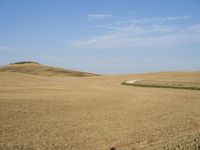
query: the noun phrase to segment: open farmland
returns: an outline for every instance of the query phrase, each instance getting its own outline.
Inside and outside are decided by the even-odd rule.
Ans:
[[[0,71],[0,149],[67,149],[78,150],[87,149],[108,150],[112,147],[120,150],[143,149],[196,149],[200,148],[200,92],[193,90],[157,88],[138,87],[121,85],[121,83],[129,80],[140,79],[151,81],[180,82],[191,84],[200,84],[200,72],[177,72],[155,73],[131,75],[109,75],[82,77],[66,76],[46,76],[38,74],[34,75],[29,73],[6,70]]]

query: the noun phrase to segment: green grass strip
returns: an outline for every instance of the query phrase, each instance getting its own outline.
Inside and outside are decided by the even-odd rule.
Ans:
[[[152,85],[147,84],[143,84],[137,83],[130,84],[125,82],[120,83],[123,85],[133,86],[137,87],[141,87],[156,88],[164,88],[177,89],[192,90],[198,90],[199,92],[200,88],[200,87],[182,87],[178,86],[166,85],[156,85],[150,84]]]

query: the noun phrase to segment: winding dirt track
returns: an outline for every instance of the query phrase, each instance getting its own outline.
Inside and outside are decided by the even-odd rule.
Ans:
[[[141,81],[143,79],[137,79],[133,80],[129,80],[124,83],[130,84],[133,84],[137,82],[137,81]]]

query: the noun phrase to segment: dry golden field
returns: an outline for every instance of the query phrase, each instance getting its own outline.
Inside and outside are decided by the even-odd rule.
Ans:
[[[64,76],[55,75],[52,77],[46,73],[41,75],[39,72],[35,75],[31,74],[34,69],[24,72],[20,72],[4,69],[0,71],[0,149],[59,149],[82,150],[109,150],[112,146],[118,150],[149,149],[183,149],[187,150],[200,149],[200,91],[177,89],[150,88],[121,85],[121,83],[128,80],[141,79],[152,81],[181,82],[187,83],[200,84],[200,72],[176,72],[156,73],[129,75],[108,75],[84,77]],[[30,64],[25,67],[31,67]]]

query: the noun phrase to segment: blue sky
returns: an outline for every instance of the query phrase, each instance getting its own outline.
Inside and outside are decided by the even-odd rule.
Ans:
[[[200,0],[31,0],[20,0],[16,1],[12,0],[0,0],[0,66],[12,62],[27,60],[41,62],[39,63],[72,69],[107,74],[139,73],[146,72],[163,71],[200,70]]]

